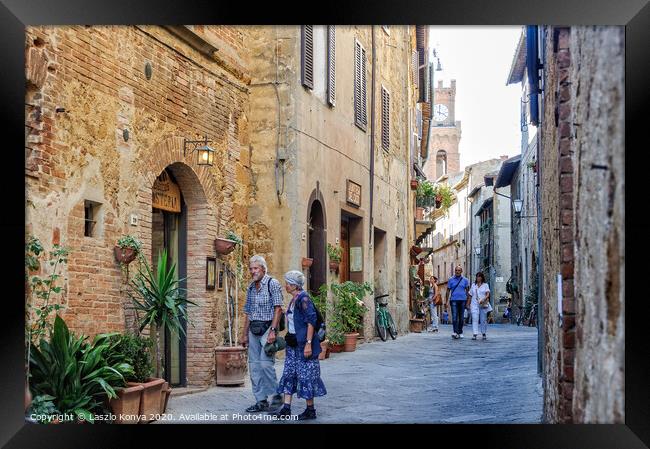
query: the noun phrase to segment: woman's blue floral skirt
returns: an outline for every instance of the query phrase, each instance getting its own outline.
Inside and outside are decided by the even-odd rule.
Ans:
[[[312,399],[315,397],[323,396],[327,394],[326,388],[320,377],[320,368],[319,359],[305,360],[298,347],[294,348],[286,346],[286,356],[284,364],[283,374],[279,382],[278,390],[278,394],[292,394],[297,393],[297,397],[303,399]]]

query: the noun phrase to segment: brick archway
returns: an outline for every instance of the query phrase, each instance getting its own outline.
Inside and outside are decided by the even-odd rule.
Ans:
[[[210,203],[210,192],[214,191],[214,185],[208,168],[197,166],[190,155],[187,159],[183,156],[183,138],[169,138],[149,151],[149,160],[145,162],[141,175],[144,179],[138,193],[138,206],[141,216],[141,224],[139,228],[139,237],[143,244],[143,254],[151,263],[152,257],[152,189],[155,179],[166,169],[173,175],[180,188],[186,208],[187,232],[186,255],[187,296],[198,306],[190,306],[188,310],[189,324],[187,328],[186,378],[188,385],[209,385],[214,383],[215,375],[214,348],[217,341],[217,330],[225,315],[225,311],[218,308],[222,301],[216,301],[216,290],[205,290],[206,256],[214,256],[214,241],[218,232],[218,210],[216,205]]]

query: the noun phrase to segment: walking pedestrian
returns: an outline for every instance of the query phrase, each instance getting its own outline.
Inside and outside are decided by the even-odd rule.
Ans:
[[[292,297],[286,313],[287,326],[287,334],[285,335],[286,351],[283,373],[276,392],[284,394],[284,403],[281,409],[273,414],[278,417],[291,417],[291,405],[292,395],[296,392],[298,397],[306,400],[306,408],[304,412],[298,415],[298,420],[308,420],[316,418],[316,411],[314,405],[314,398],[328,394],[320,375],[320,368],[318,356],[321,351],[320,342],[315,327],[317,320],[317,314],[313,303],[308,293],[303,290],[304,276],[299,270],[285,273],[285,289]]]
[[[438,332],[438,322],[439,320],[437,312],[437,306],[442,302],[441,297],[437,283],[438,280],[436,276],[430,276],[430,287],[428,300],[431,314],[431,325],[430,330],[433,332]]]
[[[477,272],[475,282],[470,288],[471,302],[468,299],[468,303],[472,316],[473,340],[476,340],[479,330],[482,334],[483,341],[487,339],[486,333],[487,331],[487,315],[492,309],[490,302],[490,291],[489,284],[485,282],[485,275],[481,272]]]
[[[469,280],[462,275],[463,268],[459,265],[456,266],[454,271],[455,275],[448,280],[445,305],[450,303],[451,307],[453,328],[452,338],[456,339],[463,338],[462,334],[463,330],[464,314],[465,306],[468,299],[468,292],[470,285]]]
[[[249,265],[249,270],[252,280],[247,290],[246,302],[244,308],[244,328],[241,342],[244,347],[248,346],[248,354],[249,370],[252,388],[256,403],[245,410],[250,413],[267,411],[282,404],[282,395],[276,394],[277,378],[274,366],[275,358],[272,352],[269,356],[264,350],[265,344],[275,342],[278,330],[278,325],[282,311],[283,299],[280,282],[267,274],[267,266],[263,256],[255,255],[250,258]],[[267,399],[268,395],[274,395],[270,407]]]

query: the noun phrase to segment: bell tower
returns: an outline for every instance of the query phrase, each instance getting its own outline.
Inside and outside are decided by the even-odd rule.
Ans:
[[[460,164],[459,143],[461,135],[461,122],[455,120],[455,106],[456,80],[451,80],[450,87],[443,87],[443,81],[439,80],[437,86],[434,90],[434,102],[431,116],[432,124],[431,128],[428,159],[424,165],[423,170],[429,180],[434,181],[444,174],[460,171]]]

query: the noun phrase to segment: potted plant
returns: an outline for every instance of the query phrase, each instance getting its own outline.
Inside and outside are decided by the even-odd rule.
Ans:
[[[36,397],[46,395],[60,413],[75,416],[78,421],[94,422],[94,415],[103,411],[101,405],[105,397],[111,399],[117,397],[115,388],[125,386],[125,377],[131,373],[133,368],[128,364],[109,356],[111,344],[110,339],[114,334],[101,334],[96,336],[91,344],[87,342],[87,337],[83,335],[78,337],[71,333],[62,318],[57,313],[49,340],[42,338],[37,346],[33,346],[30,355],[30,370],[32,378],[31,386]]]
[[[452,204],[454,199],[454,195],[452,189],[448,185],[444,184],[437,184],[433,189],[432,197],[433,196],[436,204],[436,208],[442,208],[445,212],[450,208]]]
[[[311,258],[303,257],[302,260],[301,264],[303,269],[311,267],[313,263],[313,258]]]
[[[164,413],[171,389],[166,381],[161,384],[158,380],[152,380],[153,366],[151,351],[155,342],[150,338],[128,334],[114,336],[112,350],[115,354],[115,358],[121,358],[133,367],[133,373],[126,376],[127,386],[117,390],[117,397],[108,401],[109,406],[118,419],[117,423],[137,423],[140,415]],[[137,417],[130,420],[129,417]]]
[[[167,266],[168,260],[167,251],[163,250],[158,257],[157,270],[155,274],[146,260],[143,260],[137,276],[131,282],[131,290],[129,294],[137,311],[143,312],[144,315],[140,322],[139,331],[142,332],[148,325],[154,342],[155,366],[155,378],[151,378],[146,382],[141,409],[142,414],[160,413],[160,400],[165,381],[161,378],[162,372],[162,361],[163,355],[160,349],[162,335],[166,330],[173,334],[185,335],[185,330],[181,323],[181,319],[188,321],[187,310],[187,305],[197,305],[185,297],[185,290],[179,286],[183,279],[175,280],[175,265]]]
[[[135,259],[140,252],[142,247],[142,243],[135,237],[130,235],[125,235],[120,238],[114,248],[115,256],[117,261],[122,264],[127,265]]]
[[[411,190],[416,190],[418,188],[418,184],[419,184],[417,179],[412,179],[411,178],[410,183]]]
[[[535,173],[537,173],[537,161],[535,160],[531,160],[533,161],[530,161],[526,164],[529,169],[533,169],[531,170]]]
[[[340,323],[335,319],[331,319],[328,325],[328,338],[330,342],[329,351],[335,353],[343,352],[345,348],[345,336]]]
[[[218,255],[226,255],[232,252],[235,248],[237,244],[242,244],[242,240],[237,234],[230,230],[226,234],[225,238],[221,238],[217,237],[215,240],[215,249]]]
[[[368,282],[360,283],[347,281],[341,284],[334,283],[330,285],[334,296],[333,307],[335,322],[340,323],[341,329],[345,336],[345,350],[350,353],[356,349],[356,340],[358,336],[358,330],[363,322],[363,316],[367,309],[363,301],[363,297],[367,294],[372,292],[372,287]]]
[[[327,245],[327,252],[330,260],[329,263],[329,268],[331,272],[338,273],[340,262],[341,261],[343,248],[337,245],[333,245],[329,243]]]

